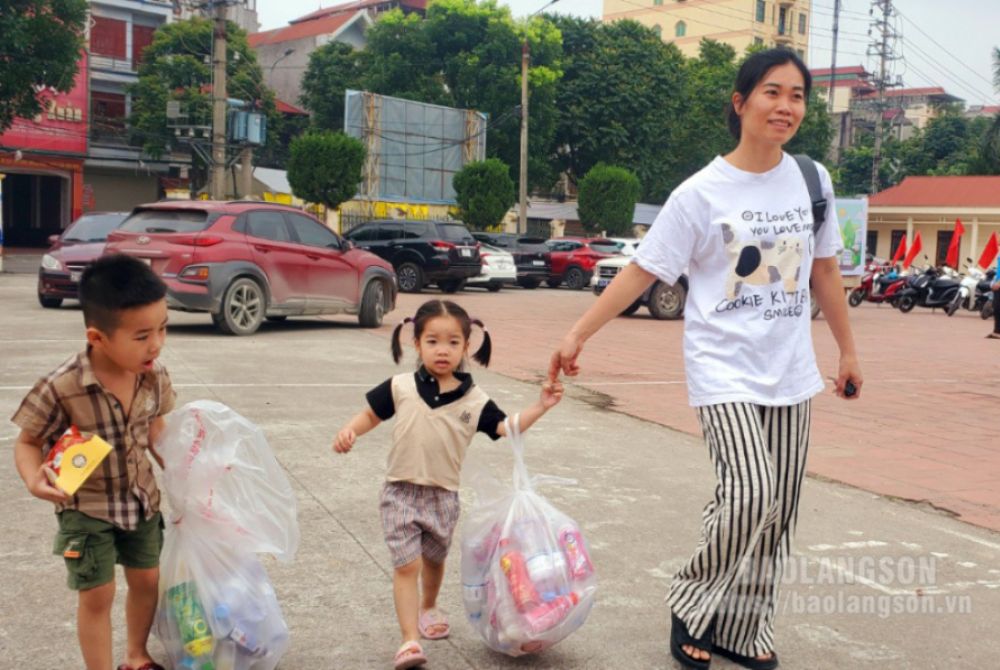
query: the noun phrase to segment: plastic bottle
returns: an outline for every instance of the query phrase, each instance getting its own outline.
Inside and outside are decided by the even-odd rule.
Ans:
[[[594,569],[578,529],[572,526],[566,526],[559,531],[558,536],[559,543],[566,558],[570,577],[575,580],[581,581],[593,574]]]
[[[561,595],[565,595],[569,592],[566,583],[567,567],[566,560],[561,552],[541,552],[527,559],[526,565],[530,578],[539,592],[543,601],[551,601]]]
[[[500,566],[507,579],[509,588],[515,607],[520,611],[524,612],[539,604],[540,599],[527,571],[523,554],[510,546],[509,540],[503,538],[500,542],[501,557]]]
[[[563,620],[566,616],[579,601],[577,593],[571,593],[566,596],[561,596],[550,602],[544,603],[525,613],[524,617],[528,630],[533,634],[538,634],[550,629]]]
[[[475,623],[481,618],[483,611],[483,607],[486,601],[486,584],[467,584],[463,583],[463,599],[465,606],[466,612],[470,622]]]
[[[227,604],[219,603],[214,610],[215,619],[221,628],[220,636],[231,640],[249,655],[256,656],[263,656],[268,652],[267,648],[261,645],[255,634],[256,627],[234,617]]]
[[[178,627],[184,651],[193,659],[211,658],[214,644],[213,635],[206,616],[204,608],[199,597],[195,583],[191,581],[185,581],[170,588],[166,591],[166,595],[171,613]],[[203,670],[204,666],[193,666]]]
[[[186,656],[179,662],[179,670],[215,670],[214,664],[211,658],[204,656],[196,657]]]

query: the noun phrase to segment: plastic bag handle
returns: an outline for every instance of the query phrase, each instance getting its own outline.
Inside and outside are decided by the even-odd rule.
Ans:
[[[532,486],[523,457],[524,445],[522,435],[519,428],[520,422],[519,414],[515,414],[513,418],[508,417],[504,419],[505,431],[510,443],[513,456],[513,486],[515,490],[531,490]]]

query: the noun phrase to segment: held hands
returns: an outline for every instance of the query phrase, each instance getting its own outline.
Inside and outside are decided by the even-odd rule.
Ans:
[[[569,376],[576,376],[579,372],[579,367],[577,363],[577,358],[581,352],[583,347],[583,343],[571,333],[566,335],[556,351],[552,355],[548,372],[548,378],[550,382],[557,382],[560,372]]]
[[[338,453],[347,453],[352,447],[356,439],[356,434],[354,430],[349,427],[345,427],[338,432],[333,444],[333,450]]]
[[[543,383],[540,398],[540,402],[542,406],[546,411],[550,409],[560,402],[563,396],[564,390],[563,385],[557,381],[547,381]]]
[[[40,499],[55,503],[64,503],[68,502],[70,497],[63,491],[52,483],[56,476],[55,472],[47,465],[43,464],[39,468],[35,475],[28,481],[28,490],[34,496]]]
[[[841,356],[838,377],[834,380],[835,384],[834,392],[837,396],[847,400],[855,400],[860,397],[863,380],[859,363],[856,357],[852,356]],[[853,393],[850,393],[851,389],[849,383],[853,389]]]

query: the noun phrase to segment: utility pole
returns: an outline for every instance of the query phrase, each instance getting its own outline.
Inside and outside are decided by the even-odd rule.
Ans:
[[[527,162],[528,146],[528,67],[530,56],[530,48],[526,37],[522,46],[521,83],[521,122],[520,147],[519,196],[519,205],[518,234],[527,234]]]
[[[528,70],[530,58],[530,48],[526,32],[522,46],[521,81],[521,123],[520,146],[519,197],[518,234],[527,234],[527,185],[528,143]],[[537,14],[560,0],[551,0],[527,17],[528,23]]]
[[[830,78],[830,84],[828,106],[828,112],[832,115],[834,111],[834,104],[836,73],[836,64],[838,44],[839,22],[839,17],[841,4],[841,0],[835,0],[833,12],[834,11],[832,31],[831,69]]]
[[[897,37],[889,21],[893,11],[892,0],[872,0],[872,13],[875,18],[873,24],[877,33],[875,42],[869,46],[868,55],[878,55],[880,60],[879,73],[877,82],[878,98],[876,113],[873,163],[871,181],[871,194],[877,193],[880,187],[879,174],[882,157],[881,153],[884,133],[885,95],[886,89],[889,85],[887,71],[888,63],[895,59],[889,42]],[[878,18],[875,14],[876,10],[881,11],[882,17]]]
[[[226,0],[213,0],[213,6],[215,10],[213,48],[212,54],[213,66],[213,110],[210,197],[214,200],[221,200],[225,198],[226,144],[226,121],[227,109],[226,64],[227,39],[226,32],[226,14],[227,4]]]

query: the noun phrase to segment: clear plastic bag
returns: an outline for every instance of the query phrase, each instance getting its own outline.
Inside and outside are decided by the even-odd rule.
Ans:
[[[468,481],[477,493],[476,504],[464,522],[461,544],[461,570],[466,617],[490,648],[511,656],[537,653],[555,644],[583,625],[593,605],[597,584],[594,567],[578,525],[533,490],[536,485],[547,483],[576,484],[571,480],[542,476],[529,478],[523,459],[523,441],[516,428],[519,419],[505,422],[514,458],[513,487],[505,489],[486,472],[473,470]]]
[[[292,487],[259,428],[220,402],[200,401],[188,404],[169,415],[156,447],[164,462],[163,486],[170,508],[160,569],[160,597],[153,631],[165,646],[173,667],[179,670],[273,670],[286,650],[289,634],[274,591],[257,553],[270,553],[282,560],[292,560],[299,542],[296,499]]]

